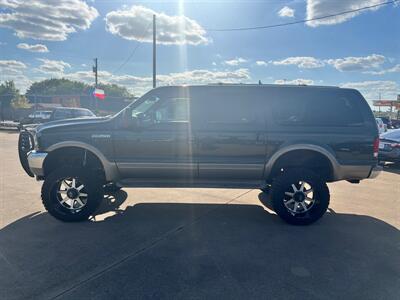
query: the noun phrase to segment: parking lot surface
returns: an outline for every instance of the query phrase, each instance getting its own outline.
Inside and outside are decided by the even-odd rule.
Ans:
[[[285,224],[269,209],[268,197],[258,190],[198,189],[126,189],[106,198],[96,218],[90,222],[68,224],[55,220],[44,211],[40,199],[41,184],[25,174],[19,164],[16,146],[18,135],[14,132],[0,131],[0,299],[109,299],[113,298],[146,299],[266,299],[270,298],[291,299],[400,299],[400,170],[390,165],[376,180],[366,180],[357,185],[342,182],[330,184],[331,202],[329,212],[318,222],[310,226],[298,227]]]

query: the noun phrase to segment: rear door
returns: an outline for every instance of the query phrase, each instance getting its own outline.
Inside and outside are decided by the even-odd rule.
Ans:
[[[195,93],[195,98],[192,104],[194,115],[192,116],[196,121],[196,135],[198,143],[196,156],[199,162],[199,178],[203,180],[217,179],[224,180],[235,179],[258,180],[262,178],[266,156],[266,140],[265,103],[254,89],[246,87],[205,87],[201,92]]]

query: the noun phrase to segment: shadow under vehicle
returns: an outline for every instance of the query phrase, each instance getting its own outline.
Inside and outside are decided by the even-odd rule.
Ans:
[[[394,226],[369,216],[328,212],[322,221],[308,228],[284,225],[276,215],[267,211],[259,205],[171,203],[141,203],[121,209],[126,197],[125,191],[119,191],[102,202],[97,214],[90,222],[70,224],[58,222],[47,213],[39,213],[26,216],[0,229],[1,256],[0,261],[0,299],[97,299],[123,298],[148,299],[189,299],[193,298],[212,299],[342,299],[398,299],[398,282],[400,271],[400,232]],[[264,200],[265,194],[260,193],[259,197]],[[198,202],[203,197],[198,193]]]

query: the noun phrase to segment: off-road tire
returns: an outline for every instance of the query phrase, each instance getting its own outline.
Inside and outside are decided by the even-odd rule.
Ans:
[[[325,181],[317,174],[310,170],[306,169],[288,169],[287,171],[276,177],[273,183],[271,191],[271,199],[274,210],[277,214],[280,217],[289,224],[298,225],[307,225],[313,223],[322,217],[328,208],[330,199],[330,195],[328,187]],[[311,185],[314,192],[313,196],[314,200],[313,206],[305,213],[294,214],[286,207],[284,202],[285,194],[291,187],[292,185],[300,182],[301,181],[306,181]]]
[[[78,222],[87,220],[97,209],[104,197],[103,186],[100,178],[93,177],[93,172],[91,172],[82,168],[67,167],[63,167],[55,170],[46,177],[42,186],[41,195],[43,204],[48,213],[57,219],[66,222]],[[85,185],[85,192],[87,195],[86,205],[78,211],[73,211],[66,208],[61,205],[58,199],[58,186],[59,182],[67,178],[76,178]]]

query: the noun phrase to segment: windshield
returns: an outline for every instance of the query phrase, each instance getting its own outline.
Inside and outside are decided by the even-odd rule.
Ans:
[[[398,140],[400,140],[400,129],[399,130],[395,130],[381,135],[383,136],[380,136],[385,139]]]

